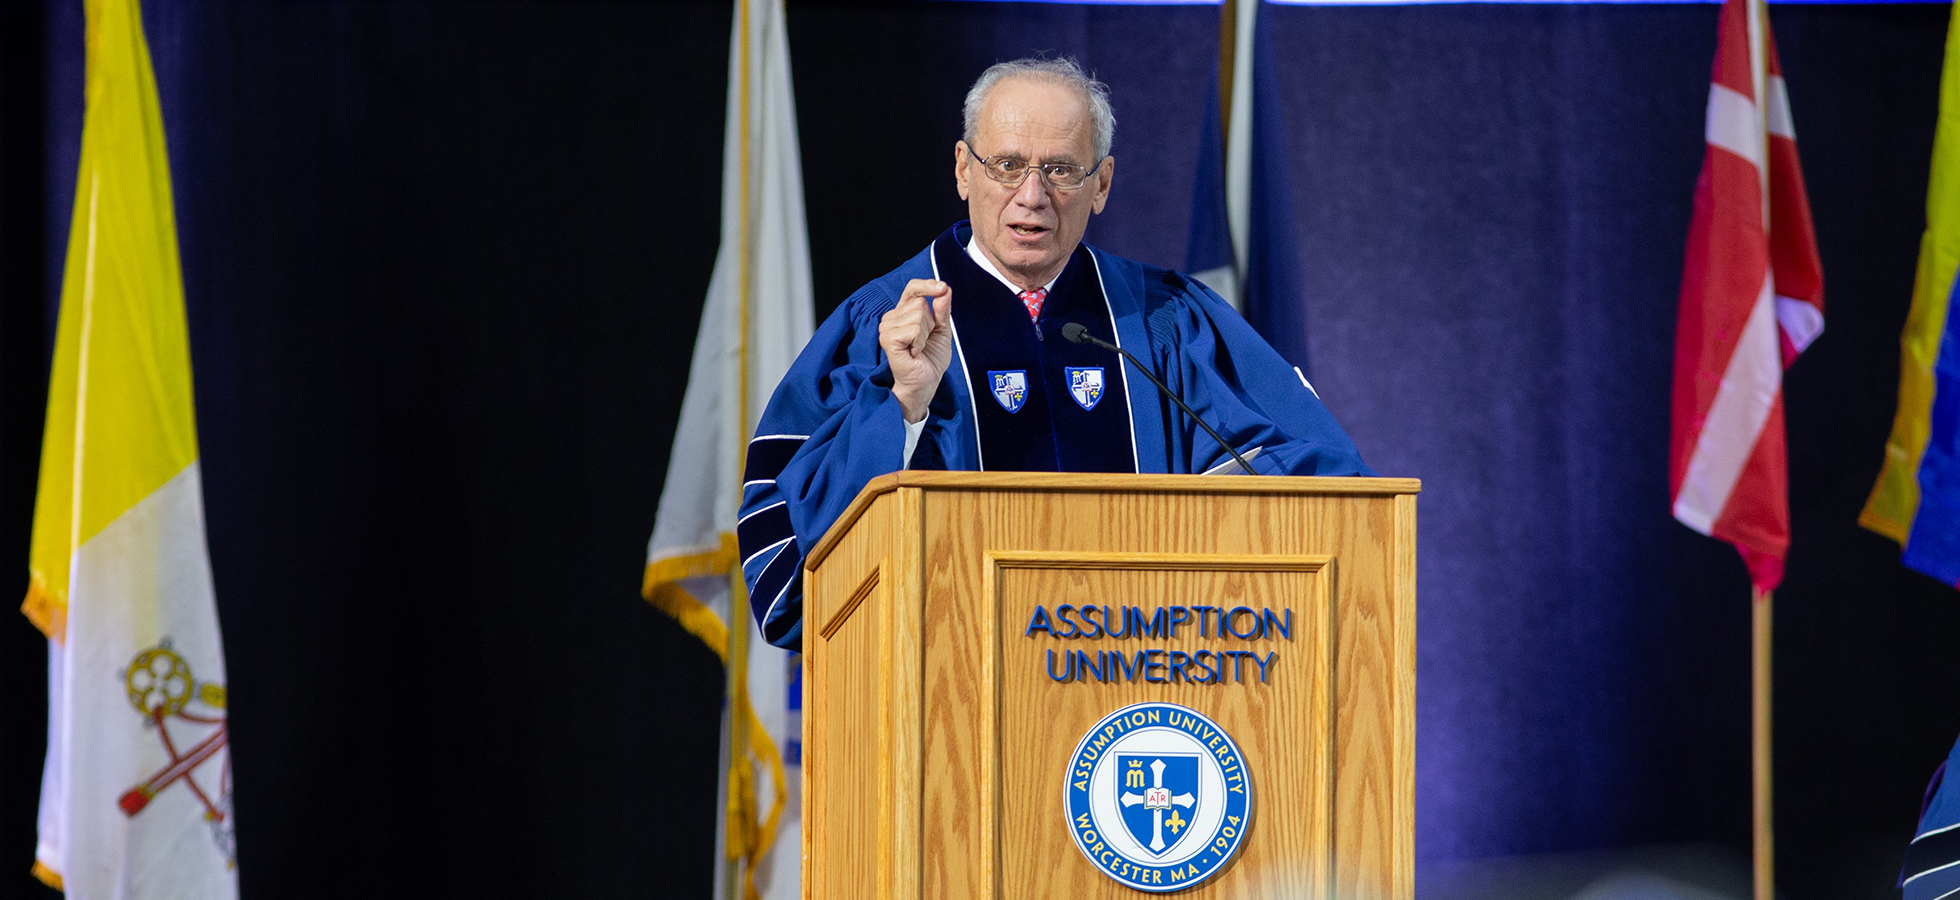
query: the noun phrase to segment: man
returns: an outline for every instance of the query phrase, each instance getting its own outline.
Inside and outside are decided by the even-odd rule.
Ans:
[[[1948,783],[1947,776],[1960,770],[1960,744],[1956,744],[1949,756],[1936,770],[1926,791],[1916,836],[1909,844],[1899,883],[1904,900],[1939,900],[1960,895],[1960,778]]]
[[[870,478],[905,467],[974,470],[1188,473],[1233,465],[1229,452],[1156,391],[1142,375],[1107,350],[1062,339],[1063,326],[1073,323],[1136,354],[1263,474],[1372,475],[1352,444],[1300,375],[1209,289],[1178,273],[1111,256],[1081,243],[1089,219],[1108,199],[1115,165],[1109,151],[1115,127],[1105,88],[1069,60],[1017,60],[988,68],[966,96],[963,139],[954,146],[954,181],[971,214],[906,264],[858,290],[819,329],[776,390],[749,446],[739,539],[753,612],[771,644],[800,647],[802,553],[819,539]]]

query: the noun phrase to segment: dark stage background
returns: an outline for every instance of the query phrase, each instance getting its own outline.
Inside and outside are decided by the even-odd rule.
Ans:
[[[242,890],[247,897],[706,896],[721,672],[715,658],[637,598],[638,580],[716,241],[728,3],[150,1],[146,13],[169,136],[195,362],[210,539],[230,668]],[[1379,471],[1423,477],[1417,851],[1424,865],[1468,858],[1687,841],[1748,849],[1747,584],[1733,552],[1668,518],[1665,447],[1674,308],[1713,53],[1714,5],[1274,8],[1315,384]],[[1923,208],[1946,7],[1776,5],[1774,16],[1827,275],[1828,330],[1787,379],[1795,544],[1777,615],[1779,885],[1789,898],[1888,898],[1927,776],[1960,732],[1955,592],[1900,568],[1895,547],[1854,525],[1888,431]],[[1216,47],[1217,8],[791,0],[789,17],[820,315],[962,215],[948,176],[960,93],[985,63],[1040,50],[1077,54],[1116,89],[1118,185],[1090,240],[1153,262],[1182,265],[1201,114]],[[82,111],[79,3],[0,3],[0,567],[19,593]],[[2,615],[0,637],[0,896],[27,896],[46,689],[42,640],[24,619]]]

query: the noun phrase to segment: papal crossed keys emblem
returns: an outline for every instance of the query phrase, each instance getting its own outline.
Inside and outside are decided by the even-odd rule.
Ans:
[[[1161,754],[1117,755],[1120,776],[1119,799],[1124,823],[1131,836],[1157,856],[1165,855],[1190,830],[1189,825],[1198,800],[1199,782],[1199,760],[1195,755]]]
[[[139,815],[160,792],[180,781],[203,808],[203,816],[228,864],[235,860],[235,840],[231,817],[232,802],[229,757],[213,761],[228,745],[226,689],[219,683],[197,681],[185,659],[173,650],[168,640],[137,653],[123,674],[128,700],[160,740],[169,761],[144,782],[127,790],[117,803],[128,817]]]

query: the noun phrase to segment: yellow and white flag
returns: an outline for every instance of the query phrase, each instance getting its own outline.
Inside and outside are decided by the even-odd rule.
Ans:
[[[165,142],[157,94],[136,0],[86,0],[86,109],[75,208],[65,268],[30,555],[31,585],[23,610],[49,637],[49,735],[40,806],[35,875],[78,900],[220,900],[237,896],[224,665],[205,538],[188,340]]]
[[[736,0],[731,42],[722,188],[721,241],[700,324],[686,391],[649,552],[643,588],[646,598],[715,650],[729,665],[729,699],[723,733],[727,769],[717,839],[716,898],[726,897],[738,883],[744,897],[783,900],[800,896],[800,686],[794,682],[800,660],[764,642],[750,615],[738,563],[735,534],[745,446],[771,393],[812,333],[813,295],[783,1]]]

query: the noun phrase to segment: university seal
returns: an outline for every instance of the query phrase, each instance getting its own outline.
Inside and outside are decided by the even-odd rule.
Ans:
[[[1065,791],[1070,831],[1079,850],[1106,876],[1136,890],[1164,894],[1198,886],[1222,871],[1242,848],[1252,812],[1252,785],[1237,743],[1216,723],[1192,709],[1171,703],[1145,702],[1113,711],[1086,733],[1070,757]]]

